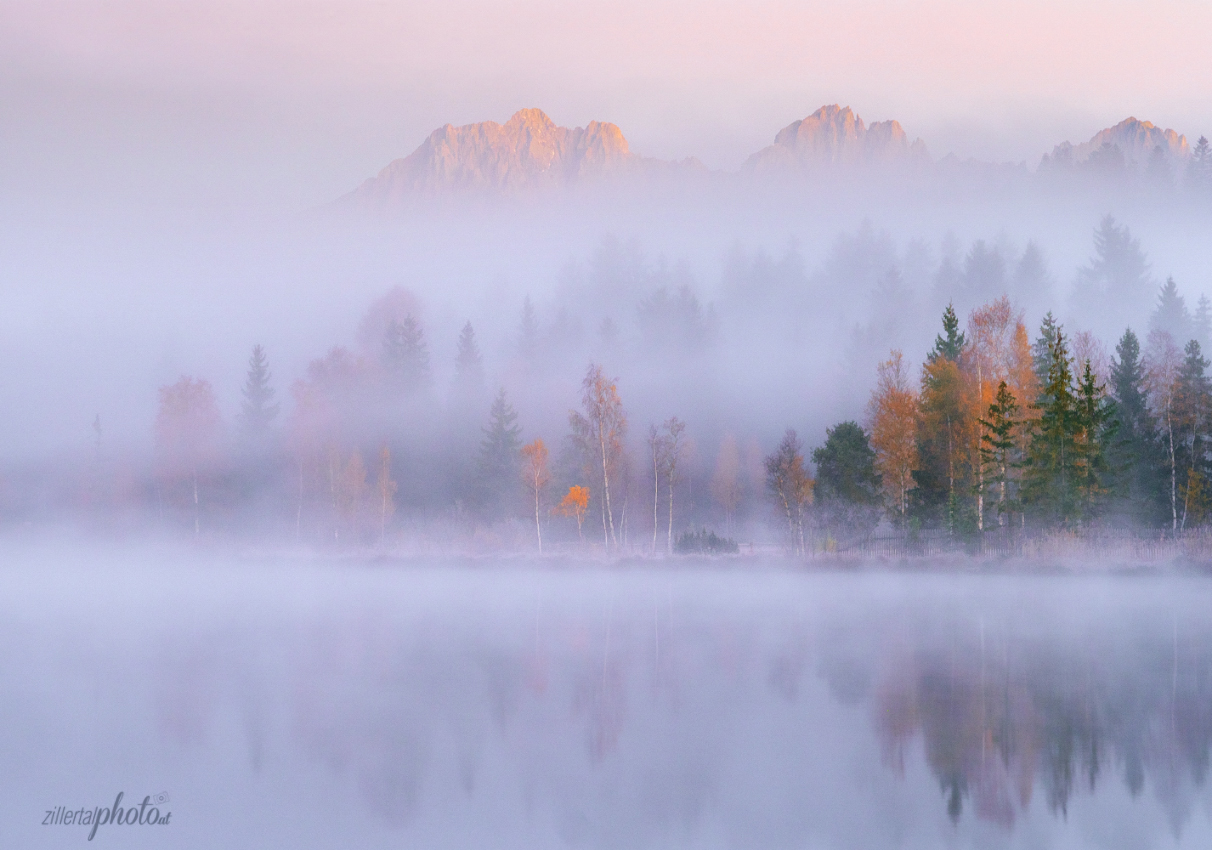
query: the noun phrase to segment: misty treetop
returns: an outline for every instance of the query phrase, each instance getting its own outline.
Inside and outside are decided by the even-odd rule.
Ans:
[[[129,470],[87,490],[154,506],[157,515],[203,532],[260,523],[305,541],[368,545],[428,527],[485,545],[560,545],[583,540],[611,552],[671,553],[681,531],[714,528],[803,551],[931,530],[956,541],[1060,529],[1070,532],[1132,527],[1178,533],[1203,526],[1210,515],[1207,350],[1212,304],[1204,295],[1189,301],[1175,277],[1156,282],[1138,239],[1121,223],[1106,216],[1090,230],[1091,259],[1076,271],[1069,299],[1056,299],[1059,285],[1037,243],[1015,246],[1008,238],[897,243],[868,222],[837,238],[815,269],[793,247],[780,257],[736,247],[724,257],[719,287],[709,299],[690,266],[645,259],[635,243],[607,238],[586,263],[570,263],[549,295],[496,305],[505,329],[457,314],[433,324],[420,297],[397,286],[369,305],[351,344],[333,346],[279,386],[266,347],[252,347],[231,431],[224,429],[218,394],[207,381],[186,377],[162,390],[154,471]],[[1080,325],[1082,298],[1140,306],[1130,321],[1107,335],[1105,321]],[[836,316],[822,335],[805,334],[803,316]],[[828,375],[844,374],[843,386],[828,394]]]

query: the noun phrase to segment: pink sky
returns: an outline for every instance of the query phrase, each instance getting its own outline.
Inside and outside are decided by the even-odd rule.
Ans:
[[[697,155],[713,167],[734,168],[783,126],[827,103],[850,105],[868,121],[897,117],[910,135],[923,137],[933,154],[1034,162],[1060,140],[1080,141],[1131,114],[1194,137],[1212,131],[1212,72],[1207,71],[1212,4],[1191,2],[937,2],[512,2],[120,2],[61,4],[0,0],[0,94],[7,106],[0,138],[9,156],[47,155],[69,169],[88,155],[107,169],[122,166],[123,154],[186,171],[258,174],[257,192],[304,203],[342,190],[413,148],[440,123],[506,119],[516,108],[538,105],[563,125],[598,119],[618,122],[637,152],[671,158]]]

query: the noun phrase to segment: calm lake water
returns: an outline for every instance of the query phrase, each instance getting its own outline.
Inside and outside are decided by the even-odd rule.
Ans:
[[[7,847],[585,847],[589,848],[1212,847],[1212,795],[1207,778],[1212,737],[1212,579],[1149,577],[815,574],[677,562],[660,571],[553,563],[325,564],[178,556],[48,556],[27,550],[7,555],[0,573],[0,782],[0,844]],[[167,822],[98,825],[43,823],[112,807],[119,791],[128,806],[173,813]]]

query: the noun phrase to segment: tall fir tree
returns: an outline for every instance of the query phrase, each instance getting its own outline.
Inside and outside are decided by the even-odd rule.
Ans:
[[[280,404],[274,402],[275,392],[271,385],[271,375],[267,356],[263,347],[259,343],[253,347],[248,363],[248,368],[242,393],[243,397],[239,417],[240,428],[246,436],[255,440],[263,440],[268,433],[272,422],[280,411]]]
[[[427,387],[430,378],[428,348],[422,327],[410,314],[402,322],[390,321],[384,335],[382,357],[384,368],[401,389],[409,393]]]
[[[1206,137],[1201,136],[1198,140],[1188,164],[1186,179],[1186,187],[1192,194],[1205,195],[1212,184],[1212,147]]]
[[[1169,277],[1160,289],[1154,311],[1150,318],[1150,330],[1158,329],[1168,332],[1174,340],[1182,344],[1193,337],[1193,324],[1183,296],[1179,293],[1173,277]]]
[[[1058,327],[1049,352],[1049,370],[1043,385],[1040,402],[1035,403],[1041,414],[1032,435],[1028,453],[1022,491],[1024,505],[1046,523],[1070,527],[1077,518],[1079,481],[1074,471],[1079,452],[1078,439],[1080,426],[1068,350],[1063,332]]]
[[[1041,323],[1040,333],[1031,348],[1033,366],[1038,383],[1041,389],[1047,385],[1049,375],[1051,371],[1054,346],[1061,327],[1050,310],[1045,315]],[[1030,403],[1037,400],[1028,399],[1024,402]]]
[[[529,295],[524,297],[520,328],[518,350],[524,360],[532,360],[537,357],[539,348],[539,327],[536,313]]]
[[[468,320],[461,331],[458,341],[455,364],[455,382],[458,387],[465,390],[471,390],[481,387],[484,380],[483,361],[472,324]]]
[[[1192,319],[1192,338],[1199,342],[1202,350],[1208,350],[1212,345],[1212,302],[1206,294],[1201,294],[1197,302],[1197,306]]]
[[[1109,493],[1108,447],[1117,428],[1114,403],[1107,395],[1105,385],[1098,382],[1090,362],[1086,360],[1076,388],[1077,457],[1074,467],[1077,478],[1078,503],[1076,513],[1079,520],[1088,523],[1096,519]]]
[[[506,392],[502,387],[491,405],[488,424],[483,430],[484,436],[481,443],[478,465],[478,501],[489,516],[495,518],[508,513],[515,507],[520,472],[521,428],[517,423],[518,415],[508,400]]]
[[[1020,464],[1017,448],[1016,430],[1020,424],[1018,403],[1005,381],[1000,381],[994,401],[990,404],[985,418],[980,420],[984,430],[981,436],[980,459],[985,472],[982,477],[996,510],[998,527],[1006,527],[1016,495],[1013,489],[1015,472]]]
[[[1115,401],[1118,427],[1108,446],[1107,455],[1113,498],[1118,504],[1118,511],[1132,522],[1154,525],[1161,523],[1166,497],[1162,473],[1165,463],[1146,391],[1146,373],[1138,337],[1131,329],[1126,329],[1117,345],[1110,372],[1110,392]]]

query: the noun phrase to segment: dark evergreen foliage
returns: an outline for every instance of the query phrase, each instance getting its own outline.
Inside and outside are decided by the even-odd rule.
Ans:
[[[1086,361],[1076,389],[1077,456],[1075,466],[1078,499],[1077,516],[1080,521],[1089,522],[1097,516],[1110,491],[1107,457],[1109,444],[1117,428],[1114,402],[1107,397],[1105,385],[1097,383],[1091,364]]]
[[[826,444],[813,450],[812,459],[817,468],[816,498],[822,506],[834,502],[873,506],[880,505],[880,477],[875,469],[875,451],[871,448],[867,434],[855,421],[846,421],[826,430]]]
[[[680,554],[738,554],[740,550],[739,544],[733,539],[719,536],[713,531],[702,530],[698,531],[686,531],[681,534],[674,545],[674,551]]]
[[[1163,473],[1164,460],[1154,420],[1149,410],[1145,386],[1145,370],[1138,338],[1131,329],[1126,329],[1116,348],[1116,355],[1112,362],[1109,390],[1116,403],[1117,429],[1108,446],[1108,467],[1113,497],[1118,504],[1116,511],[1133,521],[1154,524],[1161,521],[1166,495],[1163,491]]]
[[[1034,405],[1041,413],[1030,442],[1022,490],[1024,507],[1046,522],[1068,527],[1076,521],[1078,508],[1078,478],[1074,470],[1078,457],[1079,418],[1070,361],[1065,338],[1062,331],[1058,328],[1050,350],[1048,375],[1043,387],[1042,400]]]
[[[1000,381],[994,402],[990,405],[985,418],[979,420],[985,429],[981,436],[980,461],[984,470],[984,478],[988,499],[986,511],[994,510],[998,526],[1005,526],[1017,495],[1012,489],[1012,472],[1021,462],[1017,452],[1016,430],[1020,424],[1018,403],[1005,381]]]
[[[927,361],[932,364],[940,357],[957,363],[966,343],[965,335],[958,330],[959,322],[953,307],[950,303],[945,309],[942,317],[943,329],[943,334],[936,336],[935,346],[927,356]]]

